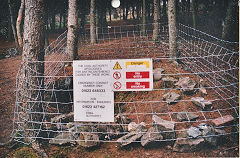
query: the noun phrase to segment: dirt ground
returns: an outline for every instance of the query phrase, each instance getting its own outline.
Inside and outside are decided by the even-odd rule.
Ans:
[[[102,143],[99,147],[91,149],[86,149],[82,147],[75,145],[60,146],[52,145],[44,143],[42,147],[50,157],[100,157],[104,158],[113,157],[238,157],[239,150],[237,146],[238,144],[225,143],[218,146],[210,148],[208,146],[200,151],[191,153],[181,153],[173,152],[171,146],[164,143],[160,143],[159,145],[152,148],[146,148],[142,147],[139,143],[133,144],[121,149],[117,143]],[[0,61],[1,70],[0,68],[0,109],[1,113],[0,118],[0,143],[7,142],[10,138],[11,133],[12,129],[12,123],[14,107],[15,97],[15,82],[17,73],[21,60],[21,56],[14,57],[2,59]],[[0,148],[0,157],[38,157],[35,151],[29,146],[18,143],[11,143],[5,146],[1,145]],[[0,47],[11,47],[12,43],[1,42]],[[225,142],[233,142],[232,137],[227,137]],[[154,83],[157,84],[162,84],[160,83]]]

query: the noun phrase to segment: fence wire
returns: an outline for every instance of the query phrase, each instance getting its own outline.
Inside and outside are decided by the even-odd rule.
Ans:
[[[51,143],[60,141],[73,143],[90,142],[116,142],[119,138],[132,132],[129,124],[133,122],[147,129],[158,126],[154,118],[160,118],[169,122],[166,124],[173,124],[175,128],[162,130],[158,128],[150,133],[163,135],[163,139],[157,139],[154,141],[174,141],[178,139],[178,135],[182,132],[187,132],[190,127],[196,127],[203,122],[213,126],[216,129],[222,129],[226,132],[219,134],[213,133],[209,135],[197,136],[208,138],[224,136],[232,136],[239,133],[239,124],[236,120],[239,118],[238,105],[239,78],[238,74],[239,70],[239,62],[238,43],[223,41],[205,33],[182,24],[178,24],[177,31],[177,36],[178,54],[177,61],[173,62],[170,57],[169,53],[168,38],[168,27],[167,23],[158,23],[158,41],[153,40],[153,24],[149,24],[145,25],[146,30],[142,31],[143,25],[110,26],[97,29],[97,44],[90,44],[90,30],[86,29],[80,36],[79,41],[79,48],[78,52],[80,60],[127,59],[148,58],[152,58],[154,70],[158,68],[162,68],[161,79],[154,79],[154,87],[153,91],[139,92],[115,92],[114,97],[114,110],[115,122],[111,123],[73,122],[73,102],[72,67],[68,58],[68,54],[66,50],[66,31],[61,35],[45,50],[44,75],[35,72],[29,67],[25,67],[21,66],[17,78],[15,113],[14,126],[14,136],[15,140],[23,142],[27,139],[35,140],[40,139],[46,140]],[[193,104],[193,97],[203,97],[204,101],[208,101],[212,103],[211,109],[204,109]],[[231,123],[214,126],[214,120],[217,118],[223,119],[225,115],[231,115],[234,119]],[[185,90],[181,86],[177,86],[178,81],[184,78],[189,78],[194,85],[192,88]],[[170,92],[174,92],[180,96],[177,100],[172,103],[162,96]],[[97,138],[85,140],[82,135],[90,134],[98,136]],[[147,130],[140,130],[135,133],[147,134]],[[24,70],[26,77],[22,79],[20,73]],[[25,85],[32,88],[23,90],[21,85]],[[189,116],[193,114],[198,115],[194,120]],[[32,97],[27,94],[35,92],[36,96]],[[23,97],[28,97],[27,101],[23,103]],[[141,142],[141,140],[137,139],[131,142]],[[189,136],[180,139],[188,139],[193,137]],[[185,119],[180,119],[180,115],[184,115]],[[39,86],[44,81],[44,88]],[[127,139],[122,142],[130,142]],[[37,79],[37,83],[32,81]],[[39,78],[45,78],[40,81]]]

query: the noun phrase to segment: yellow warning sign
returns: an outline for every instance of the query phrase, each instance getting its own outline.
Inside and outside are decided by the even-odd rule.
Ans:
[[[118,69],[122,69],[119,63],[117,61],[113,69],[115,70]]]
[[[131,62],[126,62],[126,69],[128,65],[136,65],[134,66],[142,65],[146,65],[146,68],[149,68],[149,61],[138,61],[134,62],[136,61],[133,62],[129,61]]]

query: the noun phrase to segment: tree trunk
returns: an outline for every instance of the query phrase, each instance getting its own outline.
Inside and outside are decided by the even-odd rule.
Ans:
[[[135,19],[135,12],[134,5],[132,5],[132,18]]]
[[[159,30],[158,26],[159,18],[159,0],[155,0],[153,1],[154,9],[154,24],[153,35],[153,39],[155,42],[158,41]]]
[[[16,48],[18,52],[21,50],[19,46],[19,43],[18,43],[16,31],[14,23],[12,9],[11,2],[12,1],[8,0],[9,12],[10,14],[11,26],[14,37],[15,43]]]
[[[23,65],[22,66],[21,77],[22,81],[21,88],[19,88],[23,90],[23,101],[22,99],[23,107],[23,114],[24,122],[30,122],[28,123],[24,123],[24,129],[34,129],[34,131],[28,130],[23,132],[26,136],[26,142],[32,142],[37,133],[42,129],[40,124],[43,118],[42,111],[42,105],[41,101],[43,101],[43,94],[42,94],[44,87],[44,76],[43,78],[44,70],[44,38],[45,26],[44,21],[45,23],[44,12],[44,4],[43,0],[26,0],[25,3],[24,31],[23,36],[23,46],[22,61]],[[30,113],[32,112],[40,112],[38,113]]]
[[[140,19],[140,2],[138,2],[136,6],[136,9],[137,19]]]
[[[142,35],[145,36],[146,28],[146,0],[142,0]]]
[[[230,0],[229,2],[227,11],[224,23],[222,35],[222,39],[230,41],[237,41],[238,37],[239,30],[238,25],[238,19],[236,15],[238,15],[238,1],[236,0]]]
[[[111,8],[110,6],[108,10],[109,12],[109,20],[111,23],[112,18],[111,20]]]
[[[55,12],[53,12],[51,16],[51,30],[55,30]]]
[[[68,17],[68,25],[67,42],[67,49],[69,56],[69,60],[71,61],[77,58],[77,52],[78,36],[77,21],[78,17],[77,10],[77,0],[69,0]]]
[[[166,4],[166,0],[163,0],[163,7],[162,11],[163,15],[163,19],[166,20],[167,18],[167,13]]]
[[[169,47],[171,60],[176,60],[177,56],[177,52],[176,37],[177,33],[176,35],[176,5],[175,0],[168,0],[168,17],[169,33]]]
[[[12,41],[12,34],[11,23],[11,19],[9,14],[8,21],[8,41]]]
[[[60,16],[59,27],[60,31],[62,28],[62,13],[61,11]]]
[[[91,0],[90,5],[90,36],[91,44],[95,44],[96,42],[95,26],[95,0]]]
[[[25,6],[24,1],[25,0],[21,0],[21,5],[19,10],[17,19],[16,24],[16,28],[18,41],[20,49],[22,50],[23,46],[23,42],[21,34],[21,25],[23,16],[24,4]]]
[[[66,26],[66,13],[64,11],[63,16],[63,27],[65,30]]]
[[[196,6],[197,8],[196,4],[196,0],[192,0],[192,7],[193,13],[192,11],[193,24],[193,28],[195,28],[196,30],[197,26],[197,18],[196,20],[197,16]]]

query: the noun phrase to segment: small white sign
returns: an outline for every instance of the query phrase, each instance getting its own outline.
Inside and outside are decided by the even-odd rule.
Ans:
[[[91,60],[87,61],[73,61],[73,72],[74,106],[74,121],[79,121],[100,122],[114,122],[114,94],[110,87],[111,72],[109,69],[109,63],[102,60]]]

